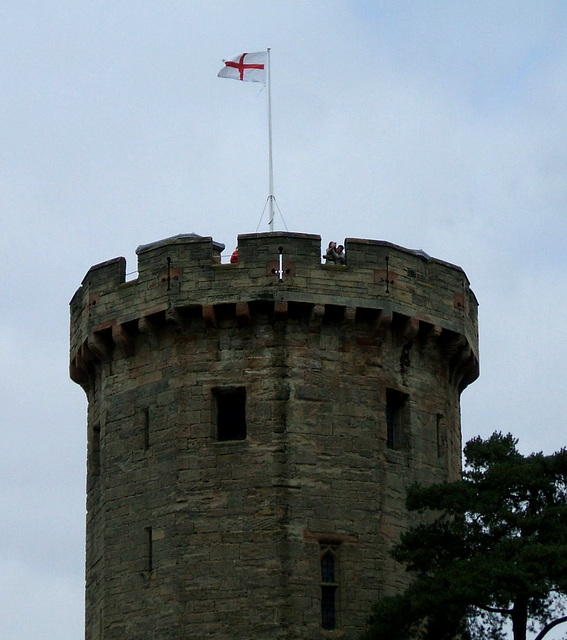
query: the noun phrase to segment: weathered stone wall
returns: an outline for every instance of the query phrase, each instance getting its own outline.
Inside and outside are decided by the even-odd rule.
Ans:
[[[460,391],[478,375],[476,302],[464,273],[457,267],[381,241],[347,239],[347,267],[322,265],[320,237],[306,234],[272,233],[239,236],[239,264],[221,265],[211,238],[178,237],[138,248],[138,279],[125,283],[125,261],[121,258],[91,268],[71,303],[71,377],[84,387],[88,398],[87,561],[86,627],[88,639],[202,638],[235,639],[357,638],[375,598],[402,585],[406,577],[388,556],[389,549],[410,520],[403,506],[407,484],[455,478],[460,472]],[[246,439],[219,441],[217,431],[219,392],[246,389]],[[321,626],[321,555],[330,549],[335,560],[336,630],[326,631]],[[405,399],[393,440],[388,439],[386,408],[390,393]]]

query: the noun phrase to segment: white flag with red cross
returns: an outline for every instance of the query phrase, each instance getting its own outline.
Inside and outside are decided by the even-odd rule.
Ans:
[[[229,60],[223,60],[225,65],[218,74],[218,77],[235,79],[240,81],[257,82],[266,84],[266,62],[267,52],[256,52],[254,53],[244,53]]]

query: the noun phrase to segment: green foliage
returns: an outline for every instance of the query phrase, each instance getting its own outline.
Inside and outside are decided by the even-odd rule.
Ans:
[[[462,479],[456,482],[412,487],[407,496],[407,509],[423,513],[425,522],[403,534],[393,553],[395,559],[405,565],[414,578],[407,590],[398,596],[384,598],[375,605],[365,639],[410,640],[447,640],[455,638],[503,638],[502,626],[507,619],[512,621],[515,640],[524,640],[529,623],[545,624],[561,610],[562,598],[567,592],[567,450],[562,450],[548,457],[539,452],[525,457],[517,451],[517,440],[510,435],[496,433],[486,440],[476,438],[467,443],[464,451],[466,463]]]

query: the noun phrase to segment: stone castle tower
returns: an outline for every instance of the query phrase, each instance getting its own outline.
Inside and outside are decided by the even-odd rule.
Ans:
[[[239,236],[239,263],[220,264],[222,246],[208,238],[185,234],[138,248],[138,279],[126,281],[124,257],[91,267],[71,302],[71,378],[85,389],[88,400],[86,635],[88,640],[177,640],[208,638],[223,640],[357,638],[375,599],[404,585],[404,571],[389,558],[389,549],[410,522],[404,507],[405,489],[412,482],[431,482],[457,478],[461,462],[459,393],[478,376],[477,301],[461,268],[386,242],[348,238],[346,244],[347,266],[321,265],[321,240],[315,235],[276,232]]]

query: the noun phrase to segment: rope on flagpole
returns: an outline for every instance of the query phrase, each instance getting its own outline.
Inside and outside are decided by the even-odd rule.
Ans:
[[[287,231],[289,231],[286,222],[280,209],[276,199],[274,197],[273,201],[281,218],[283,223],[286,230]],[[255,232],[257,232],[260,227],[266,208],[267,207],[270,200],[268,198],[265,203]]]

